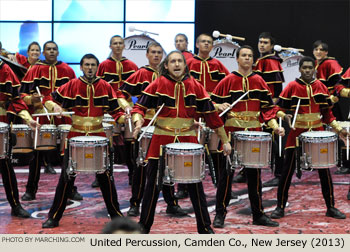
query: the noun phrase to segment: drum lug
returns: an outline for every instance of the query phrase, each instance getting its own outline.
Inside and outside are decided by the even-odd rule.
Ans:
[[[236,151],[234,151],[233,156],[232,165],[234,168],[238,168],[242,167],[242,155],[240,154]]]
[[[166,166],[164,170],[163,183],[164,184],[172,186],[174,185],[173,179],[174,177],[174,172],[170,170],[168,166]]]
[[[73,161],[70,157],[69,159],[69,163],[67,171],[67,175],[70,176],[74,175],[77,168],[77,162]]]
[[[312,157],[308,156],[307,153],[303,153],[303,154],[300,159],[301,161],[301,167],[305,170],[312,170],[311,165],[312,161]]]

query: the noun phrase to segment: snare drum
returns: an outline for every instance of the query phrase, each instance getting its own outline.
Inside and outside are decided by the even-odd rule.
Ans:
[[[156,41],[152,38],[146,35],[135,35],[127,37],[124,40],[125,48],[123,51],[123,56],[134,62],[139,68],[145,65],[149,64],[148,60],[145,56],[149,44]],[[166,55],[165,50],[163,54],[163,59],[164,59]]]
[[[105,171],[108,167],[109,162],[108,157],[108,147],[109,141],[106,137],[94,136],[77,136],[79,137],[74,137],[69,140],[69,167],[75,172],[83,172],[88,173],[97,172],[101,172]]]
[[[13,146],[12,153],[29,153],[33,151],[33,134],[31,129],[28,125],[24,124],[13,124],[12,127],[12,131],[16,136],[16,144],[17,145]]]
[[[66,140],[71,128],[71,125],[69,124],[60,124],[62,125],[58,125],[58,129],[60,142],[59,141],[60,145],[60,152],[61,154],[64,150],[65,140]]]
[[[298,53],[294,53],[287,51],[282,52],[278,55],[284,60],[281,64],[281,65],[283,69],[283,74],[285,81],[283,84],[283,89],[289,82],[293,81],[300,76],[299,67],[299,62],[302,57],[304,57],[300,54]]]
[[[332,168],[337,166],[337,134],[333,132],[327,131],[314,131],[310,132],[306,132],[302,133],[299,137],[299,141],[301,142],[301,151],[300,164],[301,168],[306,169],[313,169]]]
[[[106,123],[112,124],[113,126],[113,135],[119,135],[121,132],[121,124],[116,123],[112,116],[108,114],[104,114],[103,118],[103,122]]]
[[[266,132],[252,131],[237,131],[232,133],[233,144],[234,152],[234,160],[237,160],[238,163],[246,168],[260,168],[265,169],[270,168],[271,164],[271,157],[272,139],[271,134]]]
[[[239,44],[235,42],[229,41],[225,39],[214,40],[213,48],[210,53],[210,56],[217,59],[222,62],[225,67],[231,72],[235,70],[238,70],[238,64],[236,60],[236,52],[238,48],[240,48]]]
[[[144,131],[145,132],[140,142],[140,145],[139,145],[142,151],[143,157],[145,157],[149,146],[152,138],[155,127],[156,126],[151,126],[147,129],[146,133],[145,131],[147,127],[142,127],[141,130],[141,135]]]
[[[8,138],[9,132],[9,125],[6,123],[0,122],[0,159],[4,159],[7,157],[8,145],[9,144],[8,142],[9,136]]]
[[[55,125],[47,124],[43,124],[41,127],[37,137],[37,150],[51,150],[56,148],[57,146],[57,128]]]
[[[205,165],[204,148],[202,145],[193,143],[173,143],[165,145],[165,163],[166,165],[164,173],[163,184],[173,184],[174,182],[183,183],[197,183],[202,181],[205,177]]]

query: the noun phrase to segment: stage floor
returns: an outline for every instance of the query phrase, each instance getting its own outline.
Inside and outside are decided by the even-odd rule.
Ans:
[[[225,227],[221,229],[214,228],[216,233],[247,234],[346,234],[350,233],[350,201],[346,198],[349,186],[349,175],[334,175],[336,169],[332,169],[335,195],[336,207],[346,214],[347,220],[337,220],[325,216],[326,208],[322,195],[317,171],[309,172],[304,172],[301,180],[294,177],[290,189],[288,206],[285,211],[286,216],[278,221],[281,226],[273,228],[252,225],[246,184],[233,184],[233,190],[239,195],[238,199],[231,200],[225,222]],[[90,174],[79,174],[75,183],[84,198],[83,202],[74,201],[74,204],[68,206],[58,227],[53,229],[41,229],[42,222],[46,220],[48,211],[52,202],[59,175],[41,174],[36,200],[29,202],[22,202],[23,207],[31,213],[31,219],[22,219],[10,216],[11,209],[7,201],[3,187],[0,182],[0,234],[98,234],[109,220],[99,188],[90,188],[95,175]],[[193,209],[189,199],[180,200],[179,204],[188,212],[188,216],[180,218],[170,217],[165,213],[166,205],[161,194],[156,209],[155,221],[150,233],[157,234],[179,234],[196,233],[196,226]],[[131,191],[128,181],[127,170],[125,166],[116,166],[115,175],[119,201],[123,214],[128,210]],[[216,190],[211,181],[208,175],[203,183],[207,197],[208,207],[212,222],[215,215],[215,196]],[[266,213],[270,214],[275,207],[277,190],[276,186],[263,188],[263,203]],[[15,167],[19,186],[20,196],[24,194],[28,173],[28,167]],[[272,177],[270,170],[263,170],[263,181],[266,181]],[[58,172],[60,167],[55,167]],[[138,221],[137,217],[133,220]]]

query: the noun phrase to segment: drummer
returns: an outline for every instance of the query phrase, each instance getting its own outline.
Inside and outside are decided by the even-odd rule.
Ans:
[[[122,85],[126,79],[139,69],[136,64],[127,58],[123,57],[123,51],[125,48],[124,40],[120,35],[115,35],[111,37],[109,46],[111,50],[110,57],[104,61],[100,64],[97,72],[97,76],[110,83],[115,92],[120,92],[119,90]],[[132,175],[134,168],[136,165],[134,161],[134,141],[125,141],[125,140],[122,134],[121,134],[114,140],[118,143],[124,143],[124,145],[116,144],[115,148],[117,157],[118,159],[123,160],[125,155],[125,161],[129,171],[129,185],[133,184],[132,183]],[[99,186],[96,180],[92,183],[92,187],[97,187]],[[129,106],[130,110],[132,108]]]
[[[30,43],[28,47],[27,52],[28,57],[25,56],[17,52],[18,53],[12,54],[8,54],[8,57],[11,61],[16,62],[22,65],[28,69],[29,69],[38,61],[41,54],[41,48],[38,42],[34,41]]]
[[[119,99],[118,100],[125,111],[125,105],[129,105],[132,96],[136,97],[140,97],[144,89],[159,76],[158,67],[163,57],[163,48],[158,42],[151,42],[147,48],[146,55],[149,63],[150,64],[142,67],[128,78],[121,87],[120,89],[128,101]],[[132,196],[130,199],[130,208],[127,212],[128,216],[139,216],[139,207],[143,196],[146,177],[145,173],[144,164],[136,167],[133,174],[132,189]],[[164,199],[168,205],[166,212],[174,216],[183,216],[187,214],[178,204],[177,200],[174,196],[174,187],[172,186],[164,185],[162,190]],[[143,126],[147,126],[156,112],[152,109],[146,112]]]
[[[192,52],[188,50],[188,38],[185,34],[181,33],[178,33],[175,37],[175,48],[181,52],[185,57],[186,61],[187,61],[194,56]]]
[[[282,60],[274,50],[275,38],[268,32],[264,32],[259,35],[258,48],[260,56],[255,63],[255,66],[253,67],[253,71],[260,75],[265,81],[270,89],[274,103],[276,102],[282,90],[282,84],[284,81],[283,70],[281,64]],[[273,135],[273,145],[271,153],[271,160],[274,167],[274,178],[264,183],[263,186],[278,186],[279,178],[281,175],[283,167],[283,154],[279,156],[278,148],[279,144],[279,138]],[[264,131],[273,134],[273,132],[271,128],[264,126]],[[237,179],[238,176],[233,180]]]
[[[288,200],[288,193],[295,167],[295,161],[297,142],[297,138],[301,133],[309,131],[323,131],[323,123],[328,124],[339,134],[344,137],[349,136],[348,132],[340,127],[336,120],[331,110],[332,104],[327,87],[320,81],[314,78],[315,68],[315,61],[310,57],[303,57],[299,63],[299,69],[301,76],[294,81],[290,82],[284,89],[277,104],[282,110],[276,114],[287,121],[292,129],[288,135],[285,152],[284,167],[279,183],[278,189],[277,200],[278,200],[276,209],[271,213],[271,218],[278,219],[284,217],[286,204]],[[344,219],[347,217],[342,212],[335,208],[333,184],[330,169],[318,169],[323,195],[327,208],[326,216],[338,219]],[[296,127],[292,128],[291,121],[292,115],[283,113],[283,110],[295,111],[299,100],[301,101],[297,111],[295,126]],[[299,169],[296,176],[301,177],[301,172]]]
[[[216,104],[217,109],[221,112],[228,108],[232,103],[244,94],[247,93],[230,111],[225,114],[225,128],[226,132],[230,132],[247,130],[256,131],[261,131],[261,127],[260,120],[267,123],[268,126],[272,128],[275,134],[282,136],[284,135],[284,128],[278,126],[276,119],[276,110],[273,102],[271,93],[265,81],[257,74],[252,71],[253,59],[253,49],[248,45],[240,47],[237,51],[236,55],[238,66],[238,71],[234,71],[223,79],[213,91],[211,98]],[[261,169],[246,167],[244,169],[247,178],[248,192],[253,218],[253,224],[256,225],[270,226],[275,227],[280,224],[271,220],[264,212],[262,201]],[[223,228],[228,206],[230,199],[231,186],[233,174],[228,174],[227,170],[224,166],[225,162],[223,156],[218,156],[221,164],[219,167],[221,174],[219,178],[216,197],[216,215],[213,224],[214,227]]]
[[[159,191],[156,182],[158,166],[158,161],[160,157],[160,146],[175,142],[188,142],[197,143],[196,132],[194,128],[194,119],[197,113],[202,114],[207,121],[209,127],[214,128],[224,144],[224,150],[225,154],[230,154],[231,148],[227,136],[224,130],[222,121],[218,116],[212,103],[204,88],[190,76],[188,70],[184,56],[178,51],[174,51],[169,53],[160,66],[160,76],[146,88],[133,109],[133,120],[135,123],[134,137],[136,138],[143,125],[143,118],[147,109],[157,109],[163,104],[165,105],[158,115],[153,136],[148,151],[146,158],[148,162],[147,167],[147,180],[144,197],[143,197],[140,221],[145,233],[149,233],[153,223],[156,206],[159,195]],[[215,233],[210,226],[211,223],[204,192],[202,182],[197,183],[188,184],[188,189],[195,213],[197,222],[197,229],[198,233]]]
[[[65,63],[57,60],[59,53],[57,44],[53,41],[48,41],[44,44],[43,53],[45,60],[39,62],[30,68],[22,80],[22,83],[20,91],[24,101],[30,109],[32,113],[46,113],[37,90],[37,87],[44,98],[48,96],[59,87],[66,83],[71,79],[75,78],[75,74],[72,68]],[[52,166],[44,161],[48,161],[52,152],[51,150],[34,150],[34,156],[29,165],[29,172],[25,195],[22,196],[22,200],[27,201],[31,201],[36,199],[36,195],[40,178],[41,163],[46,164],[47,172],[54,174],[56,173]],[[66,117],[64,118],[50,117],[50,120],[46,117],[40,117],[40,124],[53,124],[57,125],[62,124],[70,124],[71,122],[70,118]],[[75,189],[69,197],[76,200],[83,200],[80,194]]]
[[[83,72],[83,76],[77,79],[73,79],[59,88],[49,96],[44,98],[44,103],[48,110],[61,113],[64,109],[71,110],[75,113],[72,118],[72,126],[67,139],[77,136],[101,136],[106,137],[102,124],[103,115],[109,112],[118,123],[124,123],[124,114],[117,100],[117,96],[110,84],[96,76],[99,61],[93,54],[85,54],[81,60],[80,64],[80,68]],[[42,225],[43,228],[52,228],[57,227],[65,209],[68,195],[74,184],[76,174],[67,174],[69,150],[66,147],[65,151],[64,162],[60,178],[57,186],[54,200],[49,212],[48,218]],[[107,210],[111,218],[123,216],[119,208],[119,206],[113,173],[109,166],[103,173],[96,173],[96,177],[100,185],[100,188],[105,202]]]
[[[33,128],[40,126],[31,117],[25,104],[20,98],[18,91],[20,85],[19,81],[9,66],[0,60],[0,85],[1,89],[0,94],[0,122],[5,123],[12,123],[16,114],[22,118],[25,122]],[[2,177],[2,182],[6,193],[7,199],[12,209],[11,215],[23,218],[29,218],[30,214],[25,210],[23,208],[19,200],[19,196],[16,176],[10,160],[10,155],[13,141],[15,141],[10,131],[9,147],[6,151],[6,157],[0,159],[0,170]],[[1,50],[1,43],[0,45],[0,52]],[[4,133],[3,137],[5,137]]]

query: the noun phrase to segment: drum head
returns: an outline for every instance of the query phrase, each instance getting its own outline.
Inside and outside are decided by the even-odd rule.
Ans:
[[[12,127],[13,130],[30,130],[30,127],[28,125],[24,124],[13,124]]]
[[[306,142],[332,142],[336,140],[337,140],[337,134],[333,132],[327,131],[311,131],[309,132],[304,132],[300,135],[302,140]]]
[[[111,129],[112,130],[114,126],[113,125],[109,123],[103,122],[102,124],[104,129]]]
[[[233,137],[239,140],[270,140],[271,138],[271,134],[267,132],[255,131],[235,131],[237,132],[233,132]]]
[[[9,125],[7,123],[1,122],[0,123],[0,130],[2,130],[7,129]]]
[[[202,149],[203,147],[203,145],[194,143],[169,143],[171,144],[167,144],[166,147],[167,149],[182,150],[195,150]]]
[[[210,55],[213,58],[217,59],[223,63],[223,64],[230,72],[239,70],[238,69],[238,64],[236,60],[236,52],[239,47],[241,47],[236,43],[225,39],[223,40],[218,40],[214,41],[213,49],[211,50]]]
[[[123,52],[123,56],[132,61],[140,68],[141,67],[149,64],[148,60],[146,57],[146,53],[148,45],[153,42],[157,42],[152,38],[148,36],[144,35],[134,35],[132,36],[126,37],[124,40],[125,48]],[[163,60],[166,56],[165,50],[163,54]]]
[[[146,133],[147,135],[147,133],[152,134],[153,134],[154,130],[155,130],[155,126],[151,126],[147,129]],[[142,127],[141,130],[141,132],[144,132],[145,131],[147,127]]]
[[[295,56],[284,57],[281,65],[283,69],[283,73],[285,81],[283,84],[283,88],[290,82],[295,80],[296,78],[300,77],[299,67],[299,63],[300,59],[304,56],[300,55],[293,55]]]
[[[79,137],[74,137],[69,140],[70,143],[82,143],[86,144],[91,143],[102,143],[107,142],[108,144],[108,138],[99,136],[77,136]]]
[[[62,125],[58,125],[58,130],[61,131],[70,131],[71,127],[71,125],[69,124],[60,124]]]
[[[40,129],[41,130],[56,130],[57,129],[56,125],[48,124],[43,124]]]

